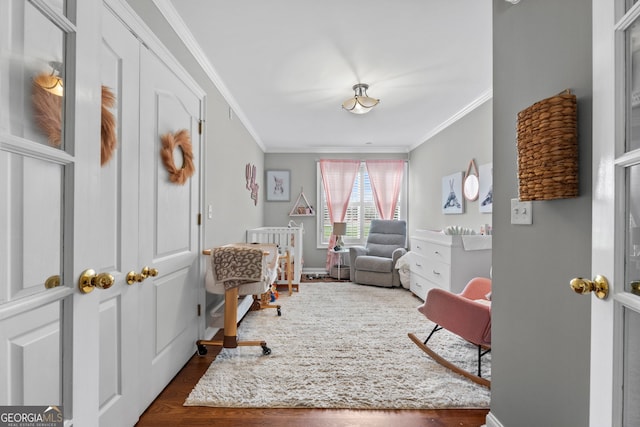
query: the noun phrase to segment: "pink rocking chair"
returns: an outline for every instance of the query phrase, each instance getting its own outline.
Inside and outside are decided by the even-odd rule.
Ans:
[[[428,291],[425,303],[417,309],[430,320],[436,324],[424,343],[412,333],[408,334],[410,339],[437,362],[477,383],[490,388],[491,381],[481,377],[481,358],[491,350],[491,303],[490,299],[491,279],[478,277],[471,279],[460,294],[455,294],[436,287]],[[427,343],[434,333],[443,328],[478,346],[478,369],[477,376],[450,362],[428,347]]]

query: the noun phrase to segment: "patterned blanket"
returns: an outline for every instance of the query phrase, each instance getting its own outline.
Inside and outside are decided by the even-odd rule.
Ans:
[[[212,259],[216,280],[223,283],[226,290],[248,283],[259,282],[263,280],[262,267],[263,249],[257,248],[238,246],[223,246],[214,248]]]

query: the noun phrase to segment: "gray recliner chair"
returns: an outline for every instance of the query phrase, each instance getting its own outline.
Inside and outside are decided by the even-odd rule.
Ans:
[[[407,252],[406,247],[406,220],[372,220],[369,234],[365,247],[350,247],[350,276],[353,283],[390,287],[397,287],[401,286],[399,273],[395,266],[396,261]]]

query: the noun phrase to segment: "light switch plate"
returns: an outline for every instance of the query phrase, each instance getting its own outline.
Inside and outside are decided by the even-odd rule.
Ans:
[[[521,201],[516,198],[511,199],[511,224],[522,225],[532,225],[532,201]]]

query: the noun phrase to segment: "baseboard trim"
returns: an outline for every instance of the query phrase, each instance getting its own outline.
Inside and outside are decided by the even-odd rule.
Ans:
[[[502,423],[490,412],[487,414],[486,421],[486,427],[504,427]]]

